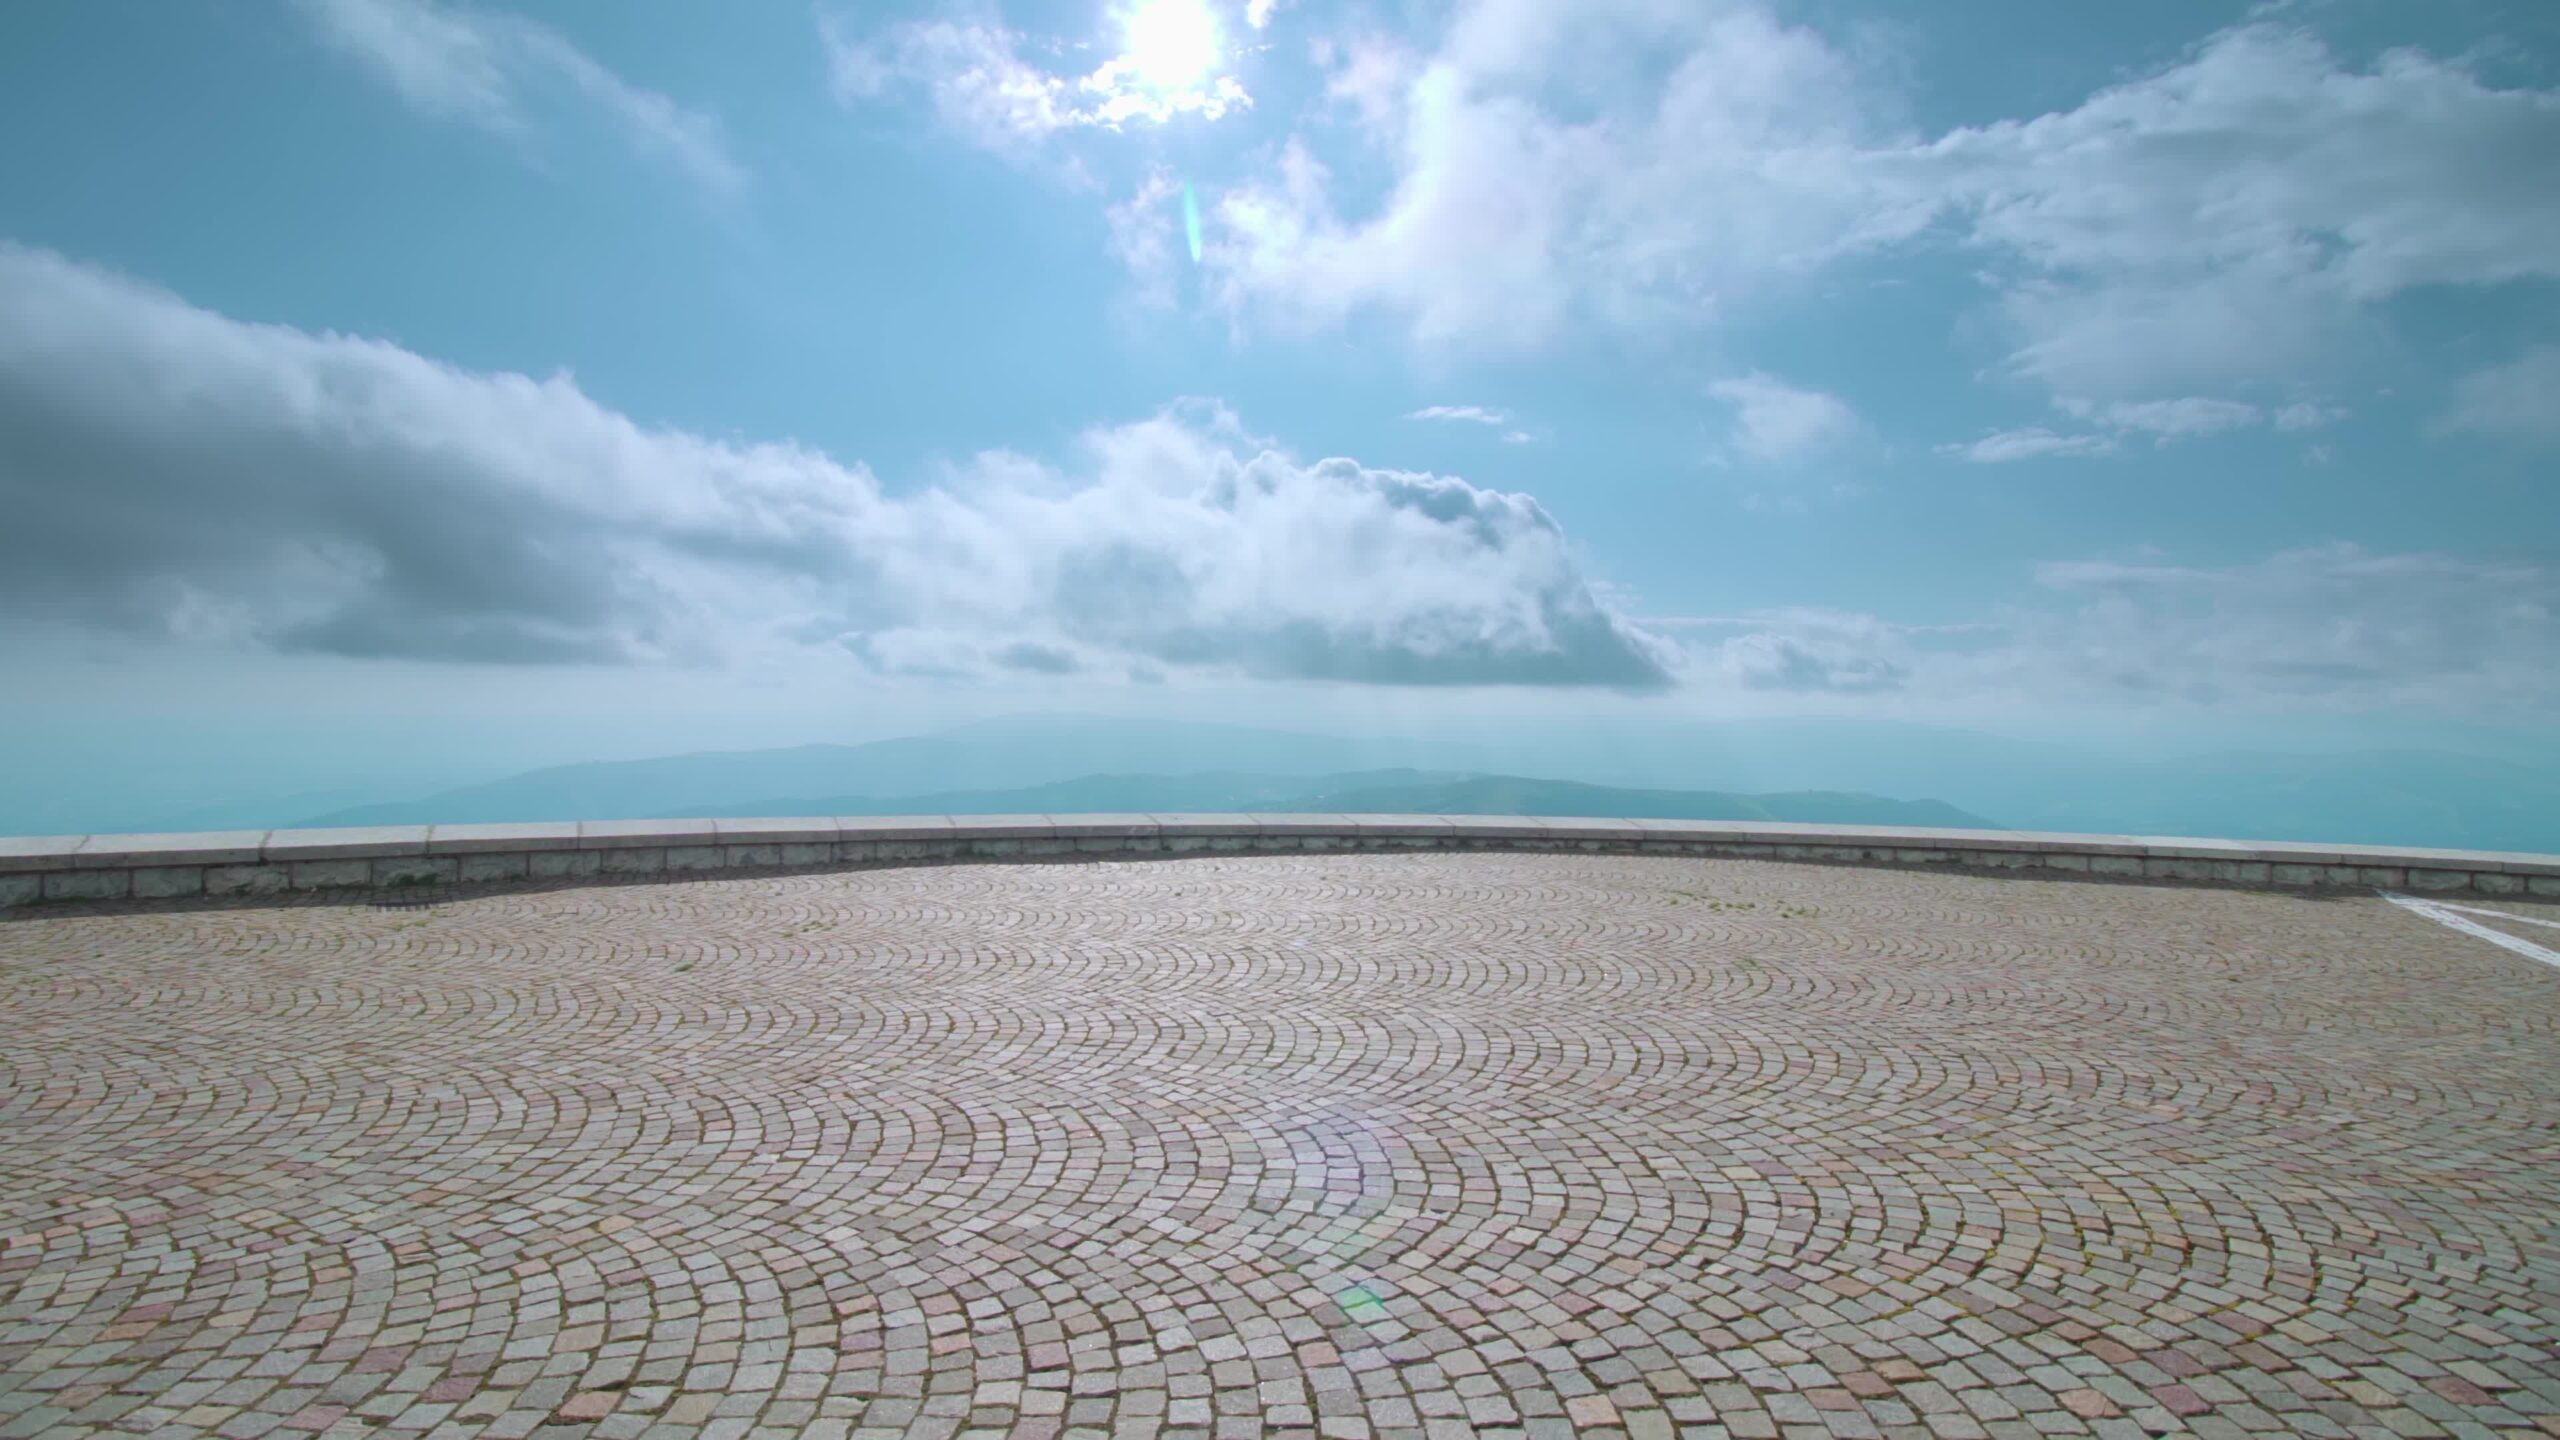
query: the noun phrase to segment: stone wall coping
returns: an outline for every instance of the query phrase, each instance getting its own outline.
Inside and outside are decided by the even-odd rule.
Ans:
[[[2176,878],[2205,873],[2249,883],[2467,885],[2472,875],[2491,893],[2560,894],[2560,854],[2218,839],[1766,822],[1522,816],[1133,813],[1087,814],[784,817],[471,824],[78,836],[0,836],[0,901],[98,891],[157,895],[201,869],[205,887],[278,883],[246,874],[264,865],[300,884],[337,871],[301,862],[367,860],[404,875],[585,874],[600,862],[560,862],[547,872],[542,857],[603,850],[602,869],[620,873],[782,863],[795,865],[959,856],[1111,851],[1118,840],[1144,851],[1270,840],[1277,849],[1403,842],[1706,847],[1724,853],[1770,852],[1775,858],[2018,866],[2072,873],[2093,869],[2075,857],[2129,857],[2094,866],[2098,873]],[[855,847],[813,860],[806,847]],[[146,873],[128,887],[116,872]]]
[[[425,856],[433,826],[410,826],[357,827],[272,830],[266,833],[261,858],[268,862],[334,859]]]
[[[269,831],[242,831],[113,835],[93,836],[71,856],[72,869],[115,869],[189,865],[255,863],[261,859]],[[0,869],[11,868],[12,861],[0,856]]]
[[[600,850],[712,844],[718,844],[717,822],[710,819],[684,819],[676,820],[579,821],[577,848],[584,850]]]
[[[717,819],[713,823],[717,839],[724,844],[756,843],[761,844],[832,844],[838,842],[842,831],[832,817],[766,817],[760,818]]]
[[[579,848],[580,826],[577,822],[503,822],[432,826],[427,849],[428,855],[501,853],[530,850],[574,850]]]

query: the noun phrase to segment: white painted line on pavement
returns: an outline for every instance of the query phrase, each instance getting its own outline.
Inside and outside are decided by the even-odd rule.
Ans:
[[[2379,894],[2390,903],[2452,928],[2475,936],[2527,957],[2560,968],[2560,953],[2480,924],[2444,905],[2396,893],[2384,891]]]
[[[2487,908],[2453,904],[2441,901],[2425,901],[2424,903],[2443,909],[2462,912],[2468,914],[2492,917],[2525,924],[2555,929],[2560,929],[2560,920],[2513,914],[2508,912]]]

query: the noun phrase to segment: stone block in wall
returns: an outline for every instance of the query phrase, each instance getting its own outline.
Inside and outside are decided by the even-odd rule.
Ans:
[[[2091,870],[2091,856],[2057,851],[2041,853],[2037,858],[2043,868],[2070,872],[2087,873]]]
[[[780,851],[779,864],[792,867],[819,867],[834,864],[836,847],[833,843],[809,842],[785,842],[778,847]]]
[[[2143,872],[2143,860],[2140,856],[2095,854],[2088,857],[2090,873],[2123,877],[2140,877]]]
[[[550,851],[533,851],[528,857],[528,873],[532,879],[570,879],[591,877],[601,873],[603,851]]]
[[[455,856],[458,866],[458,880],[464,883],[477,883],[523,879],[529,877],[531,856],[523,852],[497,852],[493,853],[465,854]]]
[[[452,857],[409,856],[378,859],[372,862],[372,884],[387,886],[421,886],[453,883],[458,879],[459,867],[457,859]]]
[[[2363,866],[2355,869],[2355,884],[2397,890],[2406,884],[2407,874],[2402,868]]]
[[[50,900],[96,900],[125,898],[130,892],[131,872],[124,870],[51,871],[43,877],[43,898]]]
[[[782,864],[782,847],[777,843],[729,843],[720,847],[723,865],[732,868],[779,868]]]
[[[298,861],[289,866],[291,889],[302,890],[366,886],[372,883],[374,861],[357,858]]]
[[[2470,888],[2471,872],[2455,870],[2412,868],[2407,873],[2407,888],[2417,891],[2444,891]]]
[[[2527,893],[2538,896],[2560,897],[2560,876],[2527,876],[2525,880]]]
[[[204,878],[206,895],[214,896],[265,895],[289,889],[290,871],[284,864],[207,866]]]
[[[41,898],[42,892],[41,875],[33,873],[0,874],[0,907],[23,905]]]
[[[2505,873],[2484,871],[2473,874],[2472,888],[2482,893],[2504,895],[2523,893],[2522,877]]]
[[[667,868],[667,850],[662,847],[634,847],[596,851],[602,858],[601,874],[638,874],[661,873]]]
[[[723,869],[728,864],[724,847],[716,844],[671,846],[664,850],[663,869],[670,871],[702,871]]]
[[[2272,866],[2271,877],[2272,883],[2283,886],[2308,888],[2326,884],[2327,867],[2318,865],[2278,863]]]
[[[131,894],[138,899],[161,899],[200,896],[204,890],[204,866],[161,866],[138,868],[132,871]]]

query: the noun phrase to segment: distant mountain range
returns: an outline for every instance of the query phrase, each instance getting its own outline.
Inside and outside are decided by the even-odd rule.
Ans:
[[[1902,801],[1867,795],[1821,792],[1749,795],[1704,791],[1642,790],[1512,776],[1447,774],[1392,769],[1300,778],[1218,772],[1184,776],[1097,775],[1044,785],[889,797],[852,795],[776,798],[695,809],[678,818],[732,815],[874,815],[1140,812],[1393,813],[1590,816],[1848,823],[1998,829],[1992,822],[1933,800]]]
[[[1166,720],[1044,715],[1001,720],[860,745],[819,745],[553,767],[411,800],[328,809],[298,823],[337,825],[761,814],[964,813],[1215,810],[1593,814],[2025,828],[2560,852],[2560,765],[2410,749],[2323,754],[2237,752],[2138,760],[1974,731],[1900,723],[1818,720],[1602,725],[1490,731],[1452,739],[1356,738]],[[293,811],[225,820],[224,824],[286,824]]]

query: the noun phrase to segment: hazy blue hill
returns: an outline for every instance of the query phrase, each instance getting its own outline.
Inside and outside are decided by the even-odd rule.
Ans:
[[[1706,791],[1634,789],[1514,776],[1495,775],[1392,785],[1361,785],[1320,790],[1287,808],[1321,812],[1498,815],[1547,815],[1888,825],[2000,829],[1996,823],[1935,800],[1901,801],[1871,795],[1836,792],[1802,792],[1753,795]]]
[[[1187,775],[1217,771],[1303,776],[1421,764],[1451,748],[1394,738],[1364,740],[1235,726],[1077,716],[1004,719],[858,745],[814,745],[763,751],[711,752],[632,761],[552,767],[408,801],[340,808],[299,822],[316,826],[665,817],[712,812],[736,814],[735,803],[756,797],[922,796],[956,791],[1013,789],[1099,775]],[[1443,760],[1432,768],[1488,768]],[[910,809],[886,813],[945,813]]]
[[[1936,801],[1900,801],[1867,795],[1821,792],[1755,796],[1707,792],[1628,789],[1514,776],[1484,776],[1391,769],[1311,777],[1290,777],[1224,772],[1177,776],[1097,775],[1039,786],[890,797],[864,795],[780,797],[700,808],[695,815],[860,815],[1248,811],[1279,813],[1549,814],[1945,826],[1996,829],[1994,823]]]
[[[1236,812],[1310,809],[1303,801],[1310,789],[1329,783],[1419,784],[1463,777],[1408,769],[1389,769],[1315,778],[1233,772],[1210,772],[1187,775],[1093,775],[1047,784],[1001,789],[974,789],[901,796],[849,795],[783,797],[701,807],[677,818],[749,815],[864,815]]]
[[[867,744],[683,755],[640,761],[549,768],[397,803],[242,811],[228,824],[372,824],[766,813],[909,813],[1345,809],[1347,792],[1455,784],[1460,777],[1540,776],[1537,799],[1375,797],[1358,804],[1441,813],[1546,812],[1749,818],[1753,811],[1670,810],[1551,788],[1575,785],[1654,795],[1791,796],[1789,818],[1845,823],[1877,817],[1876,805],[1941,805],[2009,827],[2560,852],[2560,764],[2396,748],[2330,754],[2227,752],[2142,760],[1945,726],[1838,720],[1688,722],[1506,728],[1480,743],[1405,736],[1356,739],[1241,726],[1077,716],[1011,718]],[[1906,807],[1909,824],[1986,824]],[[1411,774],[1352,782],[1341,777],[1394,770]]]

